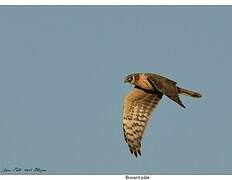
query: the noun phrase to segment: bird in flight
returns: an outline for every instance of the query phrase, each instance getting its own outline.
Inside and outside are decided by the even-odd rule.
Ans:
[[[195,98],[199,98],[202,96],[200,93],[185,89],[177,86],[175,81],[169,79],[160,75],[152,73],[135,73],[129,75],[125,77],[124,82],[134,85],[134,89],[132,89],[124,99],[123,112],[123,128],[124,136],[125,140],[129,147],[130,152],[137,157],[138,154],[141,155],[141,141],[147,124],[149,120],[151,114],[158,104],[162,97],[164,95],[172,100],[182,107],[185,108],[184,104],[180,100],[179,94],[189,96]]]

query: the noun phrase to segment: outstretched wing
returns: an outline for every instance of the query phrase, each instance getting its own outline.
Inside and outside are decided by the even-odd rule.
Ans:
[[[156,74],[148,73],[147,75],[147,79],[153,87],[177,103],[181,106],[185,108],[185,107],[181,101],[178,94],[178,90],[176,84],[176,82],[171,80],[167,78]]]
[[[147,124],[150,116],[155,107],[157,106],[159,102],[162,97],[162,95],[153,93],[147,93],[142,90],[134,88],[125,98],[124,101],[123,122],[123,128],[125,141],[126,141],[129,147],[130,152],[136,156],[137,158],[137,154],[141,155],[141,150],[140,152],[141,145],[141,141]]]

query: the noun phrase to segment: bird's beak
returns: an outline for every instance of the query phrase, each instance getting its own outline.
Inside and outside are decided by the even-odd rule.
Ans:
[[[125,83],[129,82],[128,81],[127,77],[125,77],[124,82]]]

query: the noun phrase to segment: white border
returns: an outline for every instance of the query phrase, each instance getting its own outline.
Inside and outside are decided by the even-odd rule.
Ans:
[[[61,175],[19,175],[21,176],[13,175],[4,175],[6,176],[1,176],[1,179],[4,180],[14,179],[19,180],[44,179],[67,180],[75,180],[79,179],[83,180],[87,180],[91,179],[96,180],[121,180],[128,180],[130,179],[126,179],[126,175]],[[148,175],[149,177],[150,178],[146,180],[174,180],[199,180],[208,180],[206,179],[213,180],[231,180],[232,176],[230,175],[184,175]],[[139,180],[143,180],[141,179],[136,179]]]
[[[0,5],[232,5],[232,1],[230,0],[0,0]]]
[[[80,0],[76,1],[72,0],[1,0],[0,5],[232,5],[232,1],[228,0],[159,0],[121,0]],[[82,180],[89,179],[93,179],[110,180],[108,179],[116,180],[121,179],[126,180],[126,175],[61,175],[63,176],[55,175],[22,175],[18,176],[14,175],[1,175],[1,179],[12,179],[23,180],[39,179],[43,178],[44,179],[72,179],[84,179]],[[148,175],[150,180],[154,179],[157,180],[165,180],[169,179],[174,180],[172,179],[185,180],[205,179],[216,180],[216,179],[223,180],[232,180],[232,175],[216,175],[218,176],[210,175]]]

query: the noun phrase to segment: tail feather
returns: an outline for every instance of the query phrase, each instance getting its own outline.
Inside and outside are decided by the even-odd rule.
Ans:
[[[199,98],[203,96],[199,93],[194,91],[193,91],[178,87],[177,87],[179,94],[185,95],[195,98]]]

